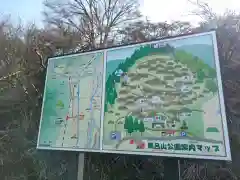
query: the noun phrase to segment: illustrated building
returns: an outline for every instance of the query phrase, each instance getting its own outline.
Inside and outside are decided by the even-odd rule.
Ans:
[[[129,78],[126,72],[121,72],[123,73],[119,74],[120,76],[120,80],[122,84],[123,85],[127,85],[127,84],[129,80]]]
[[[177,91],[185,93],[188,92],[192,91],[192,89],[191,85],[187,84],[184,84],[188,82],[187,79],[184,83],[184,81],[175,81],[174,85]],[[189,82],[191,82],[190,80]]]
[[[143,111],[148,109],[149,107],[149,106],[148,102],[147,102],[145,97],[143,96],[141,97],[139,97],[135,102],[135,104],[138,108],[140,112],[144,112]]]
[[[165,125],[165,123],[161,122],[153,122],[152,124],[152,128],[163,128],[161,127]]]
[[[167,46],[166,45],[166,43],[157,43],[153,45],[153,48],[159,48]]]
[[[166,131],[166,134],[169,136],[174,136],[174,135],[176,131],[174,130],[170,130]]]
[[[177,114],[179,119],[182,120],[186,118],[187,117],[193,116],[192,115],[192,111],[190,109],[186,108],[183,108],[179,111],[181,112],[177,112],[179,113]]]
[[[190,82],[194,80],[194,75],[189,74],[189,75],[182,76],[181,79],[183,82]]]
[[[153,128],[160,128],[164,125],[166,125],[167,120],[166,116],[162,115],[157,115],[153,117],[152,129]]]
[[[182,91],[180,92],[187,93],[185,92],[189,92],[193,89],[191,87],[187,85],[183,85],[180,90]]]

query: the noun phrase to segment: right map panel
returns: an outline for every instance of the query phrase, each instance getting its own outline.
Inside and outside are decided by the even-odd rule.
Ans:
[[[137,154],[148,154],[183,157],[190,157],[212,159],[231,159],[227,129],[222,89],[217,50],[215,33],[204,33],[206,34],[188,36],[170,40],[163,40],[156,42],[112,49],[106,52],[106,73],[104,117],[103,124],[103,150],[110,151],[122,151]]]

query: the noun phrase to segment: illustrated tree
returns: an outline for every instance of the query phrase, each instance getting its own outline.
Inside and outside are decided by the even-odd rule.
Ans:
[[[188,129],[186,121],[183,120],[181,128],[181,130],[187,130]]]
[[[116,75],[109,75],[107,80],[106,83],[106,98],[108,103],[112,106],[114,103],[115,105],[115,101],[117,97],[117,94],[115,86],[114,77]]]
[[[134,120],[134,131],[137,131],[135,132],[139,131],[139,126],[138,119],[136,117]]]
[[[56,105],[57,107],[64,108],[64,105],[62,101],[60,100],[59,99]]]
[[[110,93],[107,93],[107,100],[108,102],[112,107],[113,103],[113,96],[112,92],[108,92]]]
[[[118,76],[114,75],[113,78],[114,76],[114,81],[118,83],[119,83],[121,78],[119,77],[121,76]],[[113,73],[115,73],[114,71]]]
[[[124,128],[127,132],[128,131],[129,125],[129,120],[128,116],[126,116],[124,122]]]
[[[104,107],[104,112],[108,112],[108,104],[109,103],[105,102]]]
[[[216,78],[216,70],[212,68],[208,70],[208,77],[214,79],[212,78]]]
[[[131,135],[133,133],[134,129],[134,124],[132,116],[128,116],[128,127],[127,132]]]
[[[114,124],[114,121],[113,120],[109,120],[108,123],[109,124]]]
[[[114,87],[113,92],[113,94],[114,104],[117,97],[116,87],[115,89]]]
[[[139,128],[139,132],[141,132],[141,137],[142,135],[142,133],[145,132],[145,126],[143,121],[140,121]]]
[[[204,80],[205,76],[205,75],[203,70],[198,70],[197,73],[197,77],[198,81],[202,82]]]
[[[111,91],[111,92],[108,93],[108,98],[107,96],[108,101],[111,106],[115,104],[116,96],[116,91],[114,87]]]
[[[218,88],[216,82],[210,79],[208,79],[207,81],[206,79],[205,86],[206,88],[213,93],[213,94],[217,92]]]

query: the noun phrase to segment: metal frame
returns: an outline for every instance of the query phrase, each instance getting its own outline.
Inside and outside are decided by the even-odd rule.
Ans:
[[[221,74],[220,67],[218,52],[217,44],[216,31],[208,31],[210,32],[198,33],[194,33],[188,34],[172,37],[168,37],[157,40],[148,41],[148,42],[129,44],[131,45],[116,46],[116,47],[100,49],[86,52],[66,55],[64,57],[68,56],[75,57],[73,56],[85,55],[100,52],[104,52],[104,67],[102,101],[101,125],[100,148],[99,150],[85,149],[63,148],[59,148],[39,147],[40,129],[41,129],[42,116],[41,121],[39,127],[37,146],[38,149],[57,150],[71,151],[88,152],[112,153],[127,154],[149,155],[160,156],[170,157],[187,158],[222,160],[231,160],[231,156],[229,139],[228,132],[226,117],[224,98],[223,91]],[[162,152],[157,153],[145,152],[133,151],[111,150],[104,150],[102,146],[103,125],[104,111],[105,88],[106,74],[106,57],[107,51],[116,50],[133,47],[137,45],[145,45],[153,43],[157,43],[166,42],[177,40],[194,37],[203,36],[205,35],[211,35],[214,48],[215,64],[217,75],[218,88],[219,100],[222,118],[222,125],[224,140],[224,144],[226,152],[226,156],[210,156],[186,154],[166,153],[160,153]],[[49,61],[58,59],[64,56],[56,56],[49,59]],[[47,78],[45,81],[45,87],[46,89]],[[45,99],[45,93],[43,97],[43,103]],[[43,113],[43,105],[42,107],[42,111]],[[48,75],[48,69],[47,72]]]

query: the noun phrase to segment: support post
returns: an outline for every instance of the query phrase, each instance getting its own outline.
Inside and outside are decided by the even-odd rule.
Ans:
[[[79,152],[78,159],[78,169],[77,180],[83,180],[84,178],[84,170],[85,158],[85,154],[81,152],[80,154]]]
[[[163,160],[164,168],[164,180],[181,180],[180,167],[180,160],[176,158],[167,158]]]

